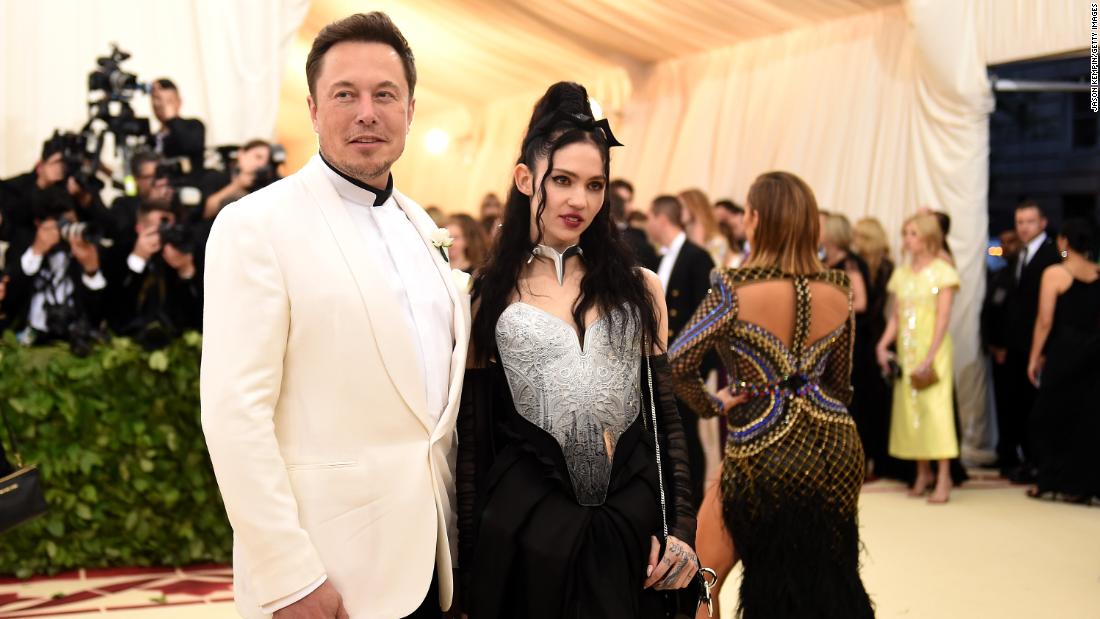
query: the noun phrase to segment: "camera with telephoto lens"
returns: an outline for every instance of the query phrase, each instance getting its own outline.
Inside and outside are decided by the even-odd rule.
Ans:
[[[248,193],[261,189],[282,178],[278,171],[280,166],[286,161],[286,150],[281,144],[273,143],[268,145],[269,151],[269,156],[267,164],[255,170],[253,183],[247,188]],[[220,168],[226,173],[231,175],[239,173],[238,156],[243,147],[238,145],[225,145],[216,148],[220,163]]]
[[[188,176],[191,172],[191,164],[190,159],[184,156],[163,159],[156,167],[155,178],[167,178],[174,187],[181,178]]]
[[[249,191],[255,191],[265,187],[281,178],[278,172],[279,166],[286,161],[286,152],[284,147],[279,144],[271,144],[270,149],[270,156],[267,164],[256,171],[253,183]]]
[[[166,245],[170,244],[179,251],[183,253],[193,253],[195,245],[195,241],[194,234],[190,227],[184,224],[172,223],[166,221],[159,224],[158,231],[162,245]]]
[[[88,137],[84,133],[62,132],[56,129],[47,142],[46,151],[60,153],[67,178],[73,178],[80,187],[86,191],[95,192],[103,189],[104,185],[95,175],[95,153],[89,150]]]
[[[62,238],[67,239],[73,236],[87,243],[96,245],[111,246],[110,240],[106,238],[106,234],[102,227],[93,222],[89,222],[75,221],[66,217],[58,221],[59,231]]]

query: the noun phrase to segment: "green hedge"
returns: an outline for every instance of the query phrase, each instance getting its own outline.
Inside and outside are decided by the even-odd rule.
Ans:
[[[0,535],[0,573],[22,577],[84,567],[139,566],[177,566],[200,562],[230,562],[231,533],[207,454],[199,421],[198,376],[201,336],[192,332],[163,350],[149,353],[124,338],[99,346],[89,357],[77,358],[61,347],[27,349],[17,344],[9,332],[0,343],[0,400],[21,443],[24,462],[40,466],[50,513]]]

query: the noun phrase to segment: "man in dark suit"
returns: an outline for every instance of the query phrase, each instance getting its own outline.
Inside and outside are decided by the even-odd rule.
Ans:
[[[654,248],[649,242],[645,234],[642,230],[629,226],[627,219],[627,203],[622,193],[613,188],[609,195],[610,205],[610,212],[612,219],[622,235],[624,240],[631,248],[637,265],[656,272],[659,265],[659,258]],[[625,181],[617,180],[612,183],[618,182],[625,183]]]
[[[154,114],[161,124],[161,130],[154,136],[156,140],[156,151],[166,159],[184,158],[188,161],[189,169],[184,171],[187,177],[198,178],[203,168],[205,141],[205,126],[199,119],[180,118],[181,99],[176,85],[169,79],[164,78],[154,81],[151,93],[152,103]]]
[[[999,438],[997,451],[1002,472],[1016,481],[1025,482],[1030,479],[1029,444],[1027,424],[1037,393],[1026,375],[1032,337],[1037,314],[1040,284],[1044,269],[1060,261],[1060,255],[1052,237],[1046,233],[1047,219],[1040,205],[1033,201],[1024,201],[1015,210],[1015,230],[1020,242],[1020,248],[1016,259],[1006,267],[1013,270],[1013,283],[1004,302],[1003,332],[991,337],[991,350],[994,361],[995,394],[997,407]]]
[[[668,340],[670,344],[687,324],[709,291],[710,287],[710,273],[715,265],[709,254],[702,248],[687,240],[682,222],[683,206],[676,196],[664,195],[654,199],[648,212],[647,232],[651,240],[664,250],[657,271],[664,287],[668,312]],[[702,501],[705,472],[705,457],[700,438],[698,417],[686,404],[678,400],[678,406],[683,423],[694,487],[696,506]],[[703,364],[703,371],[707,372],[716,365],[711,361]]]

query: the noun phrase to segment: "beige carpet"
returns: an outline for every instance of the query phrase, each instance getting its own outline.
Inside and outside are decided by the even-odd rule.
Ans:
[[[866,487],[861,500],[861,529],[865,547],[863,576],[881,619],[1027,618],[1100,619],[1100,509],[1027,499],[1022,488],[986,480],[955,491],[949,505],[935,506],[905,496],[902,485],[880,482]],[[165,573],[78,574],[26,583],[0,583],[0,619],[62,616],[77,619],[110,614],[113,619],[228,619],[236,616],[225,587],[228,572],[223,568],[196,568]],[[738,574],[734,574],[722,594],[723,618],[733,617]],[[40,607],[44,600],[52,602],[47,608]]]
[[[978,481],[954,491],[948,505],[928,505],[924,500],[908,498],[902,485],[880,481],[865,488],[860,504],[861,534],[865,546],[863,576],[880,619],[1005,619],[1051,617],[1062,619],[1100,619],[1100,509],[1029,499],[1021,488],[998,482]],[[732,617],[736,598],[736,574],[732,575],[721,595],[723,618]]]

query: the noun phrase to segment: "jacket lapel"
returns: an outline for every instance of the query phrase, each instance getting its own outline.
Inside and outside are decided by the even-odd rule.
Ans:
[[[372,327],[372,332],[389,377],[410,408],[430,433],[433,429],[428,413],[423,373],[415,352],[417,348],[406,316],[402,315],[401,306],[387,286],[377,285],[383,280],[380,270],[385,266],[378,264],[367,250],[362,237],[338,194],[320,167],[323,163],[315,156],[301,171],[305,186],[322,213],[356,283]]]
[[[459,291],[455,282],[449,262],[443,259],[443,254],[431,243],[431,233],[437,229],[433,221],[421,207],[406,196],[395,190],[393,195],[396,202],[417,229],[443,280],[453,305],[453,322],[454,346],[451,358],[447,407],[443,412],[436,429],[435,439],[446,432],[451,418],[455,415],[464,374],[469,337],[470,312],[469,307],[469,295],[464,291]]]

